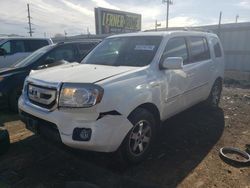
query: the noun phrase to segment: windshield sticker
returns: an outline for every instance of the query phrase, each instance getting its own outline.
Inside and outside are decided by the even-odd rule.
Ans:
[[[155,45],[136,45],[134,49],[137,50],[144,50],[153,51],[155,47]]]

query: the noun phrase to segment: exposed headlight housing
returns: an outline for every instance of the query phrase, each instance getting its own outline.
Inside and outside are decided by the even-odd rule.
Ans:
[[[70,83],[69,83],[64,83],[61,90],[59,100],[59,107],[63,107],[80,108],[85,108],[93,106],[100,102],[102,98],[104,92],[103,88],[97,85],[93,84]]]

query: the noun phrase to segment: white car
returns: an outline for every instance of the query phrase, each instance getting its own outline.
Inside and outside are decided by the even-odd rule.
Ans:
[[[0,38],[0,68],[8,68],[10,67],[17,62],[23,59],[38,49],[44,46],[49,45],[53,43],[51,39],[43,38],[29,38],[21,37],[17,38],[12,37],[10,38]]]
[[[220,42],[217,36],[211,33],[188,31],[170,31],[168,32],[144,32],[116,35],[107,38],[102,42],[89,54],[85,57],[81,64],[69,64],[38,71],[33,71],[25,81],[23,93],[19,100],[19,108],[21,116],[29,129],[34,130],[50,137],[58,138],[64,144],[73,148],[104,152],[113,152],[118,150],[128,162],[139,162],[148,154],[162,121],[204,100],[208,106],[218,107],[222,86],[224,70],[224,57]]]

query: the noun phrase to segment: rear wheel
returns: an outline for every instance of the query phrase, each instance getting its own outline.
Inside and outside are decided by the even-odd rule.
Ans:
[[[151,113],[146,110],[142,108],[137,108],[128,118],[131,122],[133,124],[133,128],[130,130],[125,139],[120,149],[122,155],[122,159],[130,163],[136,163],[140,162],[144,159],[145,159],[149,152],[152,146],[155,136],[156,132],[155,127],[155,121],[154,117]]]

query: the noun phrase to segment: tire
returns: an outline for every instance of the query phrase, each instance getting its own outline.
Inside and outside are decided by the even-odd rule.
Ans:
[[[120,152],[122,160],[123,161],[130,163],[138,163],[142,161],[146,158],[150,151],[154,142],[156,131],[155,120],[153,115],[148,111],[142,108],[137,108],[137,109],[133,111],[131,115],[129,115],[128,119],[133,125],[133,127],[126,136],[120,148]]]
[[[212,108],[218,108],[219,106],[219,104],[221,96],[222,88],[222,84],[220,80],[218,78],[213,85],[212,90],[211,88],[210,94],[208,98],[205,102],[205,105]]]
[[[18,100],[21,94],[21,91],[18,91],[16,90],[12,92],[11,93],[9,97],[9,107],[10,111],[14,112],[15,113],[19,112],[18,111]]]
[[[1,155],[7,152],[10,146],[10,142],[9,135],[8,131],[5,129],[0,127],[0,155]]]

